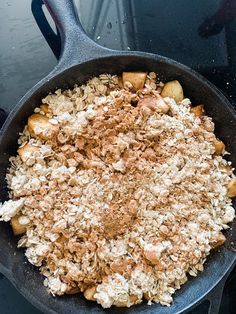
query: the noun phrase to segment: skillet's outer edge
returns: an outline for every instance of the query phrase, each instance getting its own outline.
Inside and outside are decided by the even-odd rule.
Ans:
[[[215,86],[200,75],[191,69],[167,58],[152,54],[140,52],[117,52],[116,54],[107,52],[105,57],[103,56],[99,58],[102,61],[103,58],[112,57],[114,58],[123,56],[124,57],[128,57],[133,56],[143,58],[150,59],[175,66],[180,69],[186,71],[199,80],[200,79],[204,84],[221,98],[224,103],[228,108],[233,116],[236,116],[235,110],[227,99]],[[0,132],[0,148],[4,138],[7,134],[11,122],[17,114],[20,109],[25,102],[39,89],[46,84],[52,79],[56,76],[63,73],[70,65],[66,65],[66,68],[57,67],[45,78],[38,83],[27,93],[22,98],[11,112],[4,124]],[[0,269],[9,279],[18,290],[28,299],[35,305],[42,310],[53,314],[58,312],[53,311],[55,310],[50,309],[41,302],[31,294],[31,292],[23,287],[19,287],[17,283],[14,278],[14,275],[11,269],[8,268],[7,265],[0,265]],[[198,303],[221,281],[226,275],[236,262],[236,255],[234,255],[228,265],[227,269],[225,269],[221,276],[215,284],[210,290],[200,297],[194,302],[183,309],[182,313],[188,310],[193,307]],[[145,313],[149,313],[153,312],[150,307],[150,311]],[[94,59],[90,58],[92,59],[87,61],[88,62]],[[77,64],[72,64],[73,66]]]
[[[101,59],[109,57],[118,57],[122,56],[126,57],[134,56],[146,58],[160,61],[174,66],[189,73],[203,83],[210,89],[219,95],[219,96],[229,109],[231,111],[232,115],[236,117],[236,110],[219,88],[218,88],[203,76],[187,66],[180,63],[171,59],[155,54],[138,51],[125,51],[127,52],[119,51],[115,51],[107,49],[107,52],[105,49],[102,57],[96,58],[91,57],[83,63],[86,63],[95,59]],[[15,106],[10,112],[7,118],[2,126],[0,130],[0,146],[2,141],[3,136],[7,129],[9,124],[12,119],[17,113],[21,106],[25,103],[27,99],[31,96],[41,87],[51,80],[51,79],[67,70],[72,67],[77,65],[77,63],[71,63],[69,62],[65,64],[58,64],[46,77],[42,79],[31,88],[18,102]]]
[[[102,48],[94,43],[92,44],[82,30],[80,23],[74,19],[73,7],[70,0],[63,0],[59,2],[55,2],[54,0],[44,0],[50,9],[54,17],[61,28],[62,41],[66,41],[67,44],[63,48],[61,56],[63,57],[59,62],[59,64],[56,69],[49,74],[46,78],[42,80],[25,95],[13,110],[6,121],[0,134],[0,142],[1,144],[5,134],[12,121],[20,111],[21,108],[27,100],[55,76],[63,72],[63,70],[77,64],[79,59],[81,61],[87,61],[95,59],[97,55],[110,56],[137,56],[145,58],[149,58],[163,62],[185,71],[206,85],[212,91],[219,96],[228,109],[234,117],[236,116],[235,111],[225,97],[210,83],[192,70],[166,58],[155,55],[140,52],[134,53],[133,52],[127,53],[117,52]],[[15,281],[13,270],[8,267],[10,265],[5,265],[5,271],[9,277],[12,277],[13,284],[27,297],[37,306],[43,310],[47,310],[48,313],[56,313],[55,311],[50,309],[33,296],[28,290],[21,286],[21,288]],[[223,279],[235,261],[235,256],[231,256],[229,265],[219,277],[218,275],[218,281]],[[185,309],[183,306],[182,310],[174,313],[184,312],[197,303],[204,296],[200,294],[200,297],[190,304],[185,302]],[[70,30],[70,35],[66,30],[69,25],[73,27],[73,31],[76,31],[79,38],[73,37],[72,27]],[[156,312],[156,307],[153,307],[144,313],[152,313]],[[217,281],[216,281],[205,294],[207,294],[216,285]],[[79,58],[74,54],[74,47],[78,53],[79,51]],[[89,46],[89,44],[93,51],[84,49]],[[78,46],[77,39],[79,39],[80,48]],[[90,57],[85,54],[89,51]],[[69,10],[65,11],[65,5]],[[70,42],[76,43],[77,47]],[[82,312],[80,313],[85,313],[82,307]],[[133,312],[138,312],[135,308]],[[77,27],[80,29],[77,33]],[[163,312],[161,308],[159,312]],[[88,309],[87,313],[91,310]],[[74,58],[70,58],[74,55]],[[102,312],[99,309],[98,312]],[[133,313],[132,308],[131,311]]]

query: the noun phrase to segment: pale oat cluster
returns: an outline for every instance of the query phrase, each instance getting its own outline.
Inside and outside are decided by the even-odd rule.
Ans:
[[[171,305],[173,292],[187,281],[187,275],[196,276],[198,272],[203,270],[203,265],[211,249],[225,241],[221,230],[228,228],[227,224],[235,218],[231,200],[227,193],[227,186],[234,176],[230,164],[221,155],[215,154],[215,144],[214,125],[210,117],[194,115],[188,98],[176,103],[174,99],[160,96],[164,85],[156,81],[156,74],[152,72],[146,78],[144,87],[135,92],[131,83],[122,85],[118,76],[102,75],[93,78],[85,84],[63,92],[59,90],[43,99],[43,105],[35,110],[36,116],[49,125],[44,131],[31,117],[19,139],[19,155],[11,158],[11,166],[6,177],[10,191],[10,200],[0,206],[0,215],[5,222],[16,217],[25,230],[17,246],[27,248],[25,253],[30,263],[39,267],[45,278],[44,284],[54,296],[82,291],[88,300],[95,300],[105,308],[115,305],[129,307],[146,299],[149,303],[158,302],[164,305]]]

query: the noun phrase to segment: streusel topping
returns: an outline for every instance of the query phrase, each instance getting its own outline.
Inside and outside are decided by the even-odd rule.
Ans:
[[[54,296],[82,291],[87,299],[95,300],[105,308],[112,306],[129,306],[142,302],[143,298],[150,302],[159,302],[163,305],[171,305],[173,292],[187,281],[187,275],[196,276],[198,272],[203,270],[203,265],[211,249],[225,241],[221,230],[228,228],[228,223],[235,219],[231,199],[227,194],[227,187],[234,177],[230,163],[216,152],[216,140],[212,118],[205,116],[197,116],[192,109],[190,100],[185,98],[177,103],[173,98],[160,96],[164,85],[156,80],[156,74],[152,72],[146,78],[144,87],[136,91],[129,81],[121,83],[119,77],[104,74],[89,80],[86,85],[76,86],[73,90],[57,91],[43,99],[41,106],[35,110],[19,139],[19,155],[11,158],[11,166],[6,178],[10,191],[10,200],[0,206],[0,215],[5,222],[16,216],[26,232],[19,241],[18,247],[26,247],[26,256],[30,263],[39,267],[45,278],[44,284]]]

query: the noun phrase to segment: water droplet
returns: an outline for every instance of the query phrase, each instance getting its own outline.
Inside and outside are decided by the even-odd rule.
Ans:
[[[112,23],[110,22],[108,22],[107,25],[106,25],[108,29],[112,29]]]

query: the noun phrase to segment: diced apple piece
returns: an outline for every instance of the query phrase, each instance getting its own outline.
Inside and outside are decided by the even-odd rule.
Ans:
[[[183,89],[179,81],[175,80],[173,81],[167,82],[164,86],[163,91],[162,89],[161,96],[164,97],[168,97],[172,98],[177,102],[175,103],[181,102],[184,98]]]
[[[91,287],[85,290],[84,293],[84,297],[88,300],[93,301],[95,300],[94,295],[96,291],[96,287],[94,286],[95,287]]]
[[[40,107],[40,111],[44,112],[46,115],[49,111],[49,106],[46,104],[42,104]]]
[[[232,198],[236,196],[236,178],[233,178],[229,183],[227,187],[228,192],[227,193],[228,196]]]
[[[139,299],[138,298],[136,295],[130,295],[130,299],[132,303],[133,304],[137,304]]]
[[[29,157],[40,148],[37,146],[32,145],[28,143],[18,149],[18,151],[17,151],[23,162],[26,162]]]
[[[215,154],[217,155],[221,155],[223,154],[225,150],[225,146],[223,142],[217,139],[216,138],[214,142],[215,150]]]
[[[143,295],[143,296],[146,300],[150,300],[150,299],[152,296],[151,292],[145,292]]]
[[[50,139],[54,137],[58,131],[59,128],[58,125],[55,125],[49,122],[49,118],[43,115],[37,113],[32,115],[28,118],[28,129],[30,133],[32,136],[37,138],[38,137],[43,140],[45,140]]]
[[[212,247],[215,248],[223,244],[226,240],[225,235],[224,237],[223,233],[220,232],[220,233],[216,239],[211,243]]]
[[[26,225],[20,224],[19,220],[19,216],[17,215],[11,218],[11,224],[13,231],[14,235],[20,235],[25,233],[26,231]]]
[[[151,97],[146,97],[139,100],[138,105],[139,106],[144,106],[152,110],[156,110],[160,112],[166,113],[168,112],[170,108],[169,107],[161,97],[158,98],[150,96]]]
[[[123,84],[123,86],[125,82],[130,82],[132,85],[135,91],[139,91],[138,90],[143,88],[144,86],[147,75],[147,73],[141,72],[123,72],[122,74],[122,78]]]
[[[191,112],[193,113],[198,117],[199,117],[203,116],[205,112],[204,107],[203,105],[199,105],[194,107],[192,109],[191,107]]]

